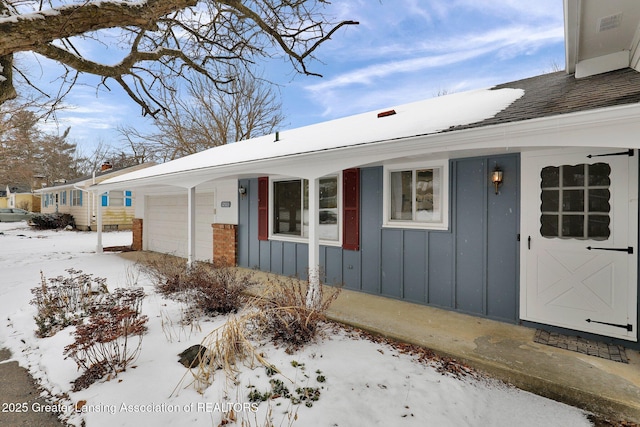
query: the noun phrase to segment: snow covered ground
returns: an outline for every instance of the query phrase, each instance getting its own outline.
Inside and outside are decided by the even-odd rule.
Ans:
[[[23,223],[0,223],[0,319],[4,324],[0,331],[0,346],[11,349],[14,358],[32,374],[52,396],[53,407],[29,407],[29,410],[49,411],[57,409],[71,425],[80,426],[84,420],[87,427],[157,425],[219,426],[225,410],[234,408],[238,425],[263,426],[269,417],[275,426],[520,426],[590,426],[586,414],[578,409],[488,380],[468,377],[460,379],[438,373],[434,367],[425,364],[384,344],[358,338],[342,330],[334,331],[321,341],[290,355],[270,344],[263,345],[260,349],[264,356],[284,374],[269,377],[263,367],[243,369],[234,384],[217,375],[214,383],[201,394],[189,385],[191,377],[178,360],[177,354],[193,344],[197,344],[211,331],[225,322],[223,317],[200,320],[200,331],[180,326],[179,320],[185,307],[156,295],[148,279],[139,273],[132,263],[113,253],[95,254],[96,236],[89,232],[31,230]],[[134,366],[109,381],[100,381],[79,392],[71,392],[71,382],[79,376],[75,363],[63,357],[63,348],[72,342],[72,327],[68,328],[49,338],[36,338],[30,289],[39,285],[41,270],[47,278],[64,275],[67,268],[74,268],[98,277],[105,277],[110,290],[135,284],[145,287],[144,314],[149,316],[148,333],[144,336],[140,355]],[[322,395],[311,407],[295,404],[283,397],[259,404],[256,412],[249,402],[248,395],[251,390],[268,391],[270,379],[279,379],[293,393],[297,387],[317,387]],[[103,234],[104,246],[129,244],[132,236],[127,231]],[[87,401],[81,412],[75,412],[74,404],[80,401]]]

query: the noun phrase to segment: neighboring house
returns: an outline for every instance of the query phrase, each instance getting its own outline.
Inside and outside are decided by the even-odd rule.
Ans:
[[[0,188],[0,208],[7,208],[8,206],[7,190],[1,190]]]
[[[190,260],[211,258],[265,271],[304,277],[320,269],[324,280],[356,290],[509,322],[569,332],[638,348],[639,301],[638,292],[638,150],[640,146],[639,2],[566,1],[565,6],[567,71],[543,75],[482,90],[458,93],[282,132],[224,146],[108,180],[93,189],[98,192],[136,188],[145,201],[136,206],[134,241],[138,247],[186,256]],[[212,251],[197,249],[213,242]],[[159,245],[156,240],[162,232],[165,240]]]
[[[23,187],[17,187],[6,185],[7,208],[18,208],[33,212],[40,212],[41,199],[39,195],[32,192],[31,188]]]
[[[99,171],[89,176],[59,183],[53,186],[35,191],[41,195],[41,213],[65,213],[70,214],[74,217],[76,228],[83,230],[96,230],[96,223],[99,210],[102,215],[102,230],[114,230],[131,229],[134,215],[134,201],[135,195],[132,189],[115,190],[96,195],[88,191],[89,187],[109,178],[149,167],[152,164],[144,164],[126,168],[114,169],[106,162]]]

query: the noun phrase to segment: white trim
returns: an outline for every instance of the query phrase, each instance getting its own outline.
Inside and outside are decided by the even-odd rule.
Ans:
[[[269,240],[274,241],[308,244],[308,238],[275,234],[269,234]],[[320,239],[319,242],[321,246],[326,246],[339,247],[343,246],[341,242],[332,240]]]
[[[637,253],[640,249],[638,246],[638,192],[639,164],[635,157],[639,154],[639,150],[635,150],[635,154],[633,158],[629,163],[628,187],[629,189],[629,223],[628,230],[630,238],[629,239],[631,244],[635,249]],[[635,331],[635,341],[637,342],[640,335],[637,322],[638,312],[638,286],[630,286],[628,290],[628,313],[633,314],[633,318],[627,321],[636,326]],[[628,272],[628,276],[633,282],[637,284],[638,274],[638,268],[637,255],[633,254],[637,262],[629,262]]]
[[[73,200],[77,198],[73,196],[75,195],[73,194],[80,194],[85,191],[84,190],[76,188],[72,188],[70,191],[70,197],[69,206],[74,207],[82,207],[84,202],[84,200],[80,200],[81,204],[75,203],[78,202]],[[78,197],[82,199],[82,196]]]
[[[444,160],[385,164],[383,168],[383,228],[404,228],[434,230],[448,230],[449,226],[449,183],[450,179],[449,172],[449,159],[442,159]],[[390,219],[390,172],[419,169],[421,168],[439,168],[441,172],[440,181],[440,199],[441,221],[435,222],[405,221]]]
[[[578,56],[578,49],[580,25],[580,9],[581,3],[577,0],[564,0],[564,17],[565,61],[565,69],[567,73],[574,73]]]
[[[630,63],[630,51],[624,50],[597,57],[583,60],[577,63],[575,69],[575,76],[577,79],[629,67]]]
[[[536,249],[537,242],[534,234],[537,229],[537,222],[531,220],[530,198],[539,193],[539,171],[533,168],[537,157],[553,156],[559,158],[566,155],[583,156],[586,161],[586,154],[605,154],[610,152],[625,151],[625,148],[593,147],[589,149],[574,147],[562,147],[562,148],[538,150],[522,153],[521,158],[520,178],[521,184],[520,219],[520,232],[522,237],[520,243],[520,290],[519,301],[520,319],[545,324],[550,324],[571,329],[576,329],[575,325],[552,322],[548,319],[539,317],[529,311],[528,279],[530,274],[529,269],[528,257],[531,251]],[[627,272],[630,284],[627,290],[627,303],[628,323],[634,325],[634,331],[629,334],[619,334],[615,331],[609,332],[590,332],[602,335],[632,341],[638,341],[637,322],[637,302],[638,294],[637,279],[638,269],[637,262],[638,238],[638,157],[638,149],[634,156],[629,158],[627,181],[624,192],[628,192],[628,223],[623,231],[619,227],[623,225],[618,223],[607,243],[603,242],[597,246],[622,246],[615,241],[619,236],[624,235],[624,246],[630,246],[634,248],[633,260],[628,263]],[[614,192],[619,188],[612,185],[610,191]],[[530,176],[537,176],[537,180],[532,180]],[[528,240],[529,235],[534,236],[533,240]],[[616,207],[612,206],[612,215]]]
[[[196,259],[196,189],[195,186],[187,189],[187,260],[188,266],[192,266]]]
[[[308,237],[282,234],[277,234],[273,232],[274,214],[274,204],[273,183],[280,181],[302,181],[306,178],[275,176],[277,177],[269,177],[268,200],[269,200],[268,215],[268,220],[269,240],[286,242],[303,243],[309,243]],[[319,239],[319,244],[325,246],[342,247],[343,233],[343,192],[342,171],[317,178],[319,179],[335,177],[337,181],[337,194],[338,226],[338,240]],[[301,226],[304,227],[304,220],[302,220]],[[302,206],[304,201],[304,195],[301,202]],[[304,216],[304,206],[301,207]]]

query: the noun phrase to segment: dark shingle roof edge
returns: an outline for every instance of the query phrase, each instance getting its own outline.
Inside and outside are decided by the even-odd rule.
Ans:
[[[627,68],[579,79],[563,71],[528,78],[495,86],[493,89],[511,88],[524,90],[524,95],[493,117],[474,123],[449,128],[445,132],[481,127],[559,115],[635,103],[640,103],[640,72]]]

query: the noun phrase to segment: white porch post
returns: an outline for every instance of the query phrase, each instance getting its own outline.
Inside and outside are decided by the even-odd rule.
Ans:
[[[102,232],[103,227],[102,208],[102,203],[96,203],[96,193],[87,193],[88,197],[88,205],[93,201],[95,207],[97,212],[96,224],[97,230],[97,242],[96,253],[103,253]],[[89,217],[89,225],[90,223],[91,217]]]
[[[314,178],[309,180],[308,197],[309,206],[308,231],[308,256],[309,278],[309,287],[307,291],[306,301],[307,307],[317,307],[321,302],[321,294],[319,272],[319,223],[318,218],[319,196],[319,178]]]
[[[188,190],[188,226],[188,239],[187,258],[188,266],[191,266],[195,260],[196,236],[196,229],[195,225],[196,219],[196,188],[191,186]]]

